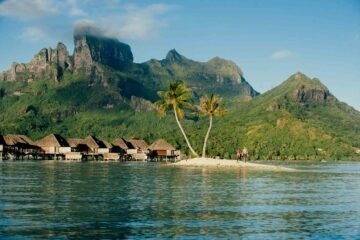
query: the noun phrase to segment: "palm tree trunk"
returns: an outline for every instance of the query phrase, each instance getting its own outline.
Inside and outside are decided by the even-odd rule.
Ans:
[[[203,147],[202,158],[205,158],[206,156],[206,148],[209,135],[212,128],[213,118],[212,114],[210,114],[210,121],[208,130],[206,135],[205,138]]]
[[[174,109],[175,118],[178,125],[182,133],[189,148],[193,155],[196,155],[194,156],[198,157],[198,155],[194,150],[191,145],[185,133],[185,132],[182,127],[178,118],[177,113],[174,107],[173,111]]]

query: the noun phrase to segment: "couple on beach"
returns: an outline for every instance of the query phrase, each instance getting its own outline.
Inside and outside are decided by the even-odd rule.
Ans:
[[[236,151],[236,153],[237,161],[241,160],[245,160],[243,161],[246,162],[248,157],[248,151],[246,147],[245,147],[241,150],[239,147]]]

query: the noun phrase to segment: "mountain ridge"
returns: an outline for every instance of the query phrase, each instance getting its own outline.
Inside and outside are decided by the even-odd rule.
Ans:
[[[65,45],[60,43],[54,49],[50,48],[43,49],[27,64],[14,63],[9,70],[0,74],[0,121],[0,134],[13,133],[22,133],[38,139],[50,133],[59,133],[67,137],[81,137],[91,134],[110,140],[120,136],[135,136],[149,141],[166,137],[174,145],[186,151],[185,145],[174,124],[174,119],[168,115],[160,124],[152,103],[158,99],[157,92],[166,89],[171,81],[184,81],[192,90],[195,104],[203,94],[220,94],[224,99],[229,110],[223,118],[215,119],[214,127],[209,145],[209,154],[215,156],[231,157],[237,147],[248,146],[253,159],[306,159],[311,158],[358,159],[359,155],[353,150],[360,148],[360,113],[346,104],[339,101],[319,79],[311,78],[300,72],[294,74],[278,86],[262,94],[254,90],[244,77],[241,69],[234,62],[217,57],[210,59],[206,62],[199,62],[189,59],[172,48],[162,60],[151,59],[143,63],[134,63],[130,46],[113,39],[94,36],[75,35],[74,40],[74,53],[70,55]],[[206,119],[188,117],[183,120],[185,129],[189,130],[189,137],[196,148],[201,148],[201,143],[208,123]]]
[[[178,53],[175,49],[169,50],[165,58],[161,60],[152,59],[143,63],[135,63],[130,46],[115,39],[101,36],[95,36],[95,34],[80,34],[77,30],[74,36],[74,53],[70,55],[65,45],[61,43],[54,49],[43,49],[33,57],[30,63],[14,63],[9,70],[0,73],[0,81],[30,81],[47,78],[60,81],[66,71],[67,72],[89,77],[94,81],[100,82],[105,85],[110,84],[107,82],[117,79],[122,79],[121,73],[125,73],[134,79],[127,77],[127,81],[145,80],[139,83],[145,86],[152,82],[160,87],[155,91],[162,90],[174,78],[185,81],[192,87],[199,88],[199,94],[206,92],[210,93],[211,89],[224,88],[228,88],[227,91],[232,91],[232,95],[242,95],[246,97],[252,97],[258,94],[245,79],[242,72],[238,66],[231,61],[218,58],[214,58],[205,63],[199,62],[189,59]],[[60,53],[54,57],[49,58],[53,52]],[[205,91],[201,91],[201,86],[207,84]],[[214,61],[220,66],[216,69]],[[202,80],[202,85],[196,84]],[[197,81],[190,81],[195,78]],[[121,74],[112,74],[116,72]],[[228,84],[233,86],[226,86]]]

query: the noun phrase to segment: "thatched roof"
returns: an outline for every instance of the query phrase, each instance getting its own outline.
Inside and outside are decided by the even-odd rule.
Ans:
[[[143,150],[148,150],[149,146],[148,145],[144,140],[133,139],[126,141],[129,142],[132,146],[135,149],[139,149],[145,151]]]
[[[112,143],[113,145],[122,149],[125,150],[129,149],[128,145],[125,139],[121,138],[119,138],[115,140]]]
[[[21,135],[9,134],[5,136],[4,137],[4,141],[6,145],[13,145],[20,144],[36,146],[36,144],[28,137],[24,135]]]
[[[78,145],[83,144],[83,141],[85,140],[81,139],[74,138],[71,138],[67,139],[68,144],[69,142],[70,147],[76,148]]]
[[[106,141],[102,140],[102,141],[106,147],[107,148],[112,148],[113,146],[113,145]]]
[[[84,139],[83,143],[87,145],[91,148],[107,148],[105,144],[100,140],[95,137],[95,136],[90,135],[88,136]]]
[[[43,147],[69,147],[69,143],[67,142],[65,138],[64,138],[58,134],[51,134],[37,141],[36,142],[37,145]]]
[[[171,145],[171,144],[166,141],[162,139],[159,139],[157,140],[149,146],[149,149],[152,150],[176,150],[176,148]]]

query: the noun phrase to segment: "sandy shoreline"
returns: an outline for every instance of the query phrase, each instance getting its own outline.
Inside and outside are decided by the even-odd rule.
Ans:
[[[182,160],[181,161],[174,163],[168,165],[177,166],[202,167],[232,167],[247,168],[257,170],[261,170],[282,171],[292,171],[296,169],[279,166],[270,165],[262,164],[247,162],[232,160],[223,159],[201,158],[192,158],[194,159]]]

